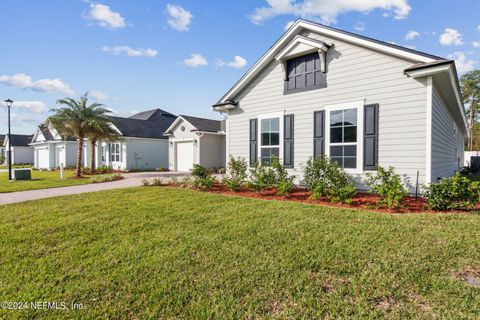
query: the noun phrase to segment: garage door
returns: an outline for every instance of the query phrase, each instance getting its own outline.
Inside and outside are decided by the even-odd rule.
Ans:
[[[183,142],[175,144],[177,145],[176,150],[177,150],[176,155],[176,160],[177,162],[176,167],[177,171],[188,171],[192,168],[193,164],[193,153],[194,155],[193,146],[193,142]]]
[[[38,167],[41,168],[49,168],[49,150],[47,149],[38,149],[37,151]]]

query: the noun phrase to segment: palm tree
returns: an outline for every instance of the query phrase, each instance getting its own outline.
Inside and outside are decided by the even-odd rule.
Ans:
[[[110,120],[107,114],[111,112],[104,108],[102,104],[96,103],[88,104],[88,91],[77,100],[70,98],[66,98],[57,100],[57,104],[63,105],[64,107],[52,110],[55,114],[49,117],[48,119],[62,136],[69,137],[75,137],[78,141],[76,168],[76,177],[81,177],[81,171],[83,144],[85,139],[94,127],[96,123],[108,123]]]
[[[119,135],[111,126],[111,121],[104,117],[99,118],[95,119],[90,123],[89,130],[87,136],[91,143],[91,172],[95,172],[96,168],[96,145],[98,141],[103,140],[112,141],[118,139]]]
[[[461,82],[462,96],[464,104],[468,105],[469,109],[469,132],[470,130],[468,145],[468,149],[472,151],[474,149],[475,129],[476,118],[477,118],[480,107],[480,70],[476,70],[467,73],[462,76],[460,82]]]

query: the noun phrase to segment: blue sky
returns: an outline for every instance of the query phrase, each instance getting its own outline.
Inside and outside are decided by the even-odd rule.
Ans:
[[[91,96],[113,110],[117,115],[128,116],[135,112],[159,107],[176,114],[186,114],[212,118],[219,117],[209,109],[282,34],[287,24],[300,16],[339,28],[456,60],[461,73],[480,67],[480,0],[363,0],[277,0],[211,1],[183,0],[176,1],[120,0],[89,1],[81,0],[0,0],[0,10],[2,14],[0,62],[0,101],[10,98],[16,101],[13,112],[13,133],[32,134],[37,125],[48,116],[48,110],[55,107],[55,100],[68,96],[76,97],[89,90]],[[0,108],[0,133],[6,132],[6,107]]]

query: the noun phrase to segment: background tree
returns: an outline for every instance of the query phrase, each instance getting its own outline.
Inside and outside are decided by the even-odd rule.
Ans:
[[[478,117],[480,106],[480,70],[476,70],[467,73],[462,76],[460,81],[461,83],[462,96],[463,102],[468,108],[469,132],[470,132],[467,149],[474,150],[475,143],[475,139],[476,119]]]
[[[93,119],[89,125],[89,131],[87,136],[91,143],[91,172],[95,172],[96,168],[96,148],[97,142],[102,140],[111,141],[119,139],[119,134],[112,128],[110,119],[107,117],[98,117],[95,119]]]
[[[67,98],[57,100],[57,104],[63,105],[64,107],[57,109],[53,109],[54,115],[50,116],[48,120],[49,120],[60,134],[65,138],[70,137],[76,138],[78,141],[76,165],[76,177],[81,177],[81,171],[83,144],[85,139],[97,124],[102,123],[106,123],[110,121],[108,115],[110,111],[104,108],[102,104],[96,103],[88,104],[88,93],[86,93],[78,100]]]

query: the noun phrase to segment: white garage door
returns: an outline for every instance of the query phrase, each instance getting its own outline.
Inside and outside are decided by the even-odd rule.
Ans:
[[[176,151],[176,156],[177,166],[176,164],[177,171],[188,171],[192,168],[193,164],[193,142],[182,142],[176,144],[176,148],[177,152]]]
[[[41,168],[49,168],[49,150],[47,149],[38,149],[37,151],[38,167]]]

